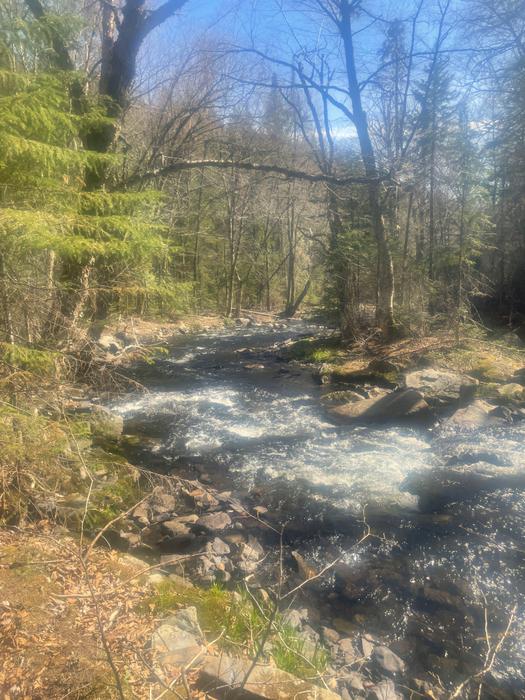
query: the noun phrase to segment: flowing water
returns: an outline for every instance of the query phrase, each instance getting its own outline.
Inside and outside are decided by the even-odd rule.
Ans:
[[[466,434],[442,431],[438,426],[336,426],[322,407],[321,394],[326,390],[305,370],[280,360],[277,347],[286,339],[318,331],[299,322],[274,330],[261,327],[182,338],[166,358],[158,361],[146,378],[151,393],[129,398],[118,406],[131,431],[158,438],[151,456],[157,469],[198,469],[268,507],[276,523],[286,523],[291,544],[310,564],[319,568],[342,554],[342,563],[316,592],[323,622],[344,619],[350,633],[370,632],[396,645],[401,656],[408,660],[413,674],[432,678],[450,688],[481,669],[513,615],[511,629],[484,681],[482,697],[525,698],[525,500],[521,492],[503,489],[450,504],[437,513],[420,513],[417,498],[403,490],[403,481],[411,472],[435,469],[455,455],[489,451],[495,461],[525,467],[525,427],[521,425]],[[363,529],[363,514],[375,535],[356,548],[355,543]]]

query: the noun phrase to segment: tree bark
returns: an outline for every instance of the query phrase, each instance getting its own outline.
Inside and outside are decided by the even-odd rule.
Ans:
[[[359,84],[356,71],[351,19],[351,6],[348,0],[341,0],[341,12],[340,31],[343,42],[349,95],[352,103],[353,120],[357,133],[366,177],[368,181],[367,187],[371,226],[376,241],[378,257],[378,290],[376,312],[376,323],[386,339],[391,338],[394,330],[394,315],[393,311],[394,289],[394,270],[384,222],[377,166],[366,114],[363,109]]]

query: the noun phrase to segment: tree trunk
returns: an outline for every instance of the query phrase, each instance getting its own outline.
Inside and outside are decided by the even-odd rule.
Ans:
[[[403,307],[405,301],[406,287],[406,280],[408,268],[408,252],[410,227],[412,212],[414,192],[410,189],[409,197],[405,230],[403,249],[402,268],[402,274],[400,288],[400,302]]]
[[[362,107],[361,94],[356,69],[353,42],[351,18],[351,8],[349,0],[341,0],[341,18],[340,29],[344,47],[346,69],[349,93],[351,98],[354,124],[357,132],[366,177],[370,179],[367,189],[372,232],[376,241],[378,256],[378,294],[376,310],[376,323],[386,339],[392,338],[394,328],[393,302],[394,298],[394,270],[384,222],[377,167],[366,115]]]
[[[2,305],[4,316],[4,330],[7,341],[11,344],[15,344],[15,339],[14,328],[7,286],[7,275],[4,256],[0,253],[0,290]]]

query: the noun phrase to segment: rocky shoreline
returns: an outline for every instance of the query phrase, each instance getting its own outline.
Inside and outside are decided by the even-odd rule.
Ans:
[[[429,619],[435,619],[436,629],[446,620],[455,628],[463,624],[478,629],[482,621],[471,591],[451,584],[405,580],[402,562],[357,568],[338,561],[324,571],[314,566],[293,548],[298,535],[291,527],[283,537],[279,524],[281,515],[254,494],[236,494],[200,467],[198,479],[182,478],[175,467],[171,476],[157,476],[155,489],[108,535],[116,546],[154,565],[151,584],[210,587],[218,583],[232,592],[244,588],[274,604],[300,643],[300,654],[313,656],[321,648],[328,658],[324,672],[299,690],[306,697],[370,698],[374,700],[400,700],[407,697],[447,698],[466,675],[477,672],[475,663],[459,665],[436,630],[425,629]],[[452,533],[459,520],[449,505],[506,488],[523,489],[525,482],[522,470],[491,450],[475,449],[467,441],[481,429],[492,431],[517,424],[525,418],[523,372],[520,368],[493,388],[490,397],[483,396],[486,383],[471,375],[436,367],[403,366],[391,360],[373,360],[358,369],[341,373],[340,369],[318,362],[312,370],[322,386],[321,400],[329,417],[340,423],[376,424],[383,421],[433,423],[436,435],[463,434],[467,444],[451,450],[444,465],[411,475],[402,487],[419,498],[420,513],[412,516],[418,527]],[[198,668],[203,685],[210,690],[215,685],[246,686],[246,697],[274,698],[270,691],[255,686],[281,687],[281,697],[286,698],[286,679],[272,660],[271,648],[262,648],[253,669],[229,653],[218,654],[230,669],[226,675],[209,653],[194,607],[181,610],[194,620],[185,652],[178,640],[162,653],[180,656],[180,664]],[[421,630],[411,630],[411,640],[378,632],[353,610],[356,602],[369,597],[372,589],[383,586],[385,581],[421,606]],[[383,535],[371,524],[354,521],[349,529],[359,541],[359,528],[376,540],[379,552]],[[180,638],[180,617],[178,612],[161,622],[169,638]],[[295,363],[311,370],[312,366],[289,359],[285,349],[275,352],[280,362],[289,363],[291,372]],[[252,359],[244,368],[255,373],[267,366],[247,350]],[[431,662],[418,660],[418,639],[433,658]],[[247,676],[264,672],[264,678],[250,688]],[[497,698],[515,697],[502,691]]]

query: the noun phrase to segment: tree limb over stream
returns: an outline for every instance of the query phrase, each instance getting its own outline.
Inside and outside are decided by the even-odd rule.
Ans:
[[[287,179],[297,179],[314,183],[327,183],[336,186],[346,186],[354,184],[359,184],[363,185],[381,182],[390,179],[389,175],[378,176],[376,179],[363,176],[353,176],[343,177],[322,173],[310,173],[292,168],[271,164],[242,161],[229,161],[210,159],[178,161],[144,173],[139,173],[126,180],[124,184],[131,185],[155,178],[166,176],[173,173],[197,168],[234,169],[280,175]]]

